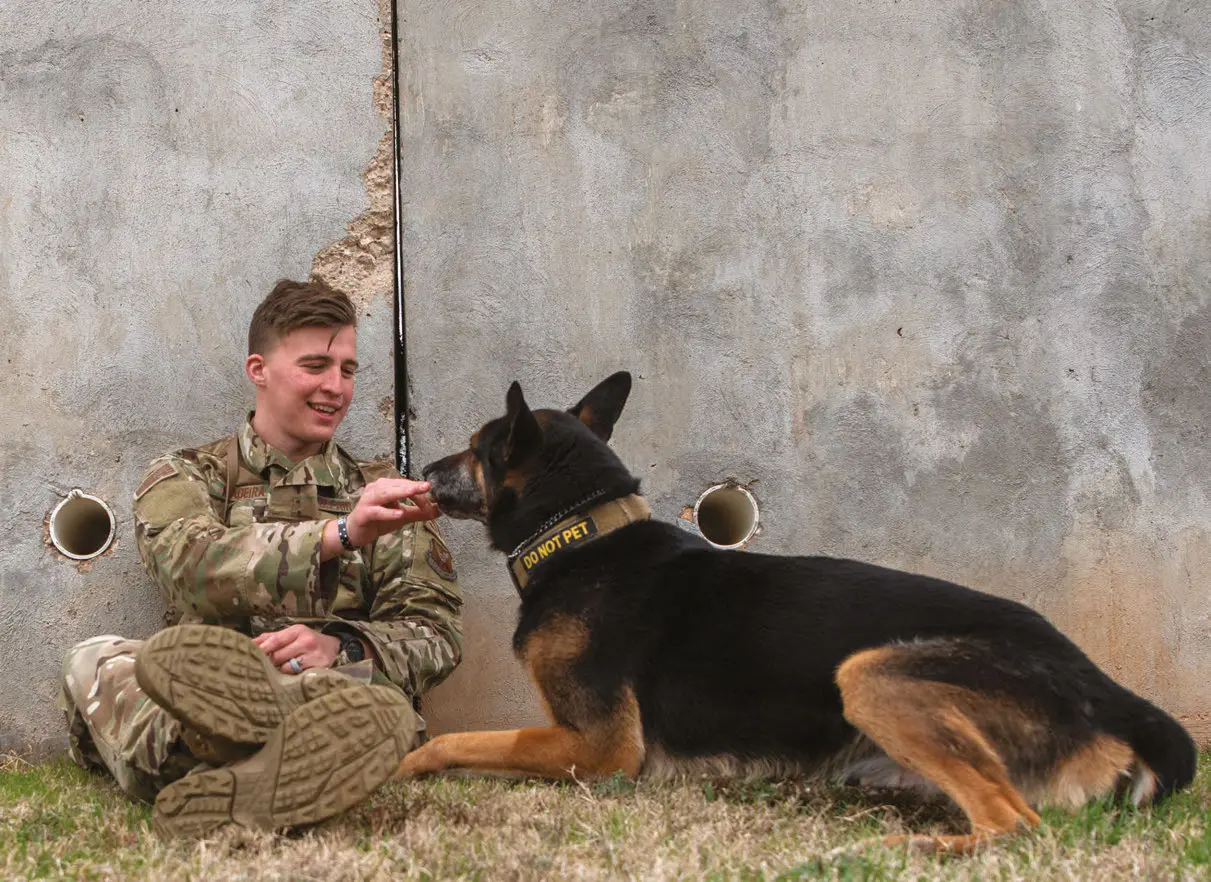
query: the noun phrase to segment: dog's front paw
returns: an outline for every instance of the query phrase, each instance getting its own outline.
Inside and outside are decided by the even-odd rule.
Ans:
[[[433,740],[410,752],[404,757],[397,772],[396,777],[400,778],[417,777],[442,771],[448,767],[440,746],[441,735]]]

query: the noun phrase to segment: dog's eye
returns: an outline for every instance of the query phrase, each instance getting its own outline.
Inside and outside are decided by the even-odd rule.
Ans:
[[[506,468],[506,466],[503,449],[499,446],[493,446],[487,453],[486,461],[490,471],[495,474],[503,474]]]

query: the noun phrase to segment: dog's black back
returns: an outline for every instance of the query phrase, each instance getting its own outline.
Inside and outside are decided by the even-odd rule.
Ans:
[[[718,550],[674,526],[652,521],[635,524],[550,565],[528,592],[513,643],[517,649],[554,614],[575,615],[586,622],[595,640],[578,671],[606,703],[632,682],[643,714],[645,740],[678,755],[768,757],[811,763],[841,750],[855,733],[842,717],[841,696],[833,675],[841,663],[855,652],[893,642],[933,643],[938,649],[905,674],[1004,696],[1034,708],[1054,724],[1050,749],[1022,751],[1020,772],[1036,775],[1101,730],[1135,745],[1166,791],[1190,782],[1195,758],[1188,734],[1168,716],[1113,682],[1041,615],[1018,603],[944,581],[853,561],[819,557],[788,557]]]

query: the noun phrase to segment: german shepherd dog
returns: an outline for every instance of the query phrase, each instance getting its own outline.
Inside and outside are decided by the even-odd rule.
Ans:
[[[440,735],[404,758],[399,773],[405,777],[454,769],[558,778],[681,773],[800,774],[946,793],[970,821],[970,835],[885,837],[928,850],[966,852],[987,838],[1039,823],[1033,804],[1076,806],[1109,793],[1138,805],[1159,799],[1192,781],[1197,751],[1188,733],[1169,715],[1114,682],[1041,615],[1018,603],[933,578],[849,560],[724,551],[676,526],[651,519],[637,481],[607,444],[632,386],[625,371],[605,379],[569,411],[529,409],[517,382],[507,392],[507,413],[476,431],[468,448],[423,469],[445,514],[484,521],[493,547],[505,553],[522,602],[513,648],[533,677],[553,724],[547,727]]]

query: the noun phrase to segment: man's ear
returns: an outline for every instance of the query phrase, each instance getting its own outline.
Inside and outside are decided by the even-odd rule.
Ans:
[[[574,406],[567,411],[579,419],[604,441],[609,441],[614,426],[622,411],[628,397],[632,383],[631,375],[625,370],[612,375],[599,383]]]
[[[541,442],[542,432],[536,418],[526,403],[519,383],[514,381],[507,392],[507,412],[506,417],[509,427],[505,450],[506,465],[510,467],[518,465],[537,449]]]
[[[255,353],[248,356],[245,363],[245,371],[250,380],[258,387],[263,387],[265,384],[265,360],[262,354]]]

